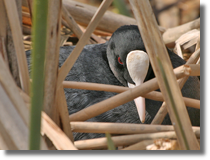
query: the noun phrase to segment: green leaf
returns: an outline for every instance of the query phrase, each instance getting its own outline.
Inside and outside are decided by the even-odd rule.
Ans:
[[[126,4],[124,0],[114,0],[113,2],[114,6],[118,9],[120,14],[130,17],[131,17],[131,13],[130,12],[127,8]]]
[[[108,148],[108,150],[116,150],[116,148],[113,141],[112,142],[111,135],[108,133],[106,133],[107,142]]]
[[[32,70],[31,74],[32,74],[31,96],[31,106],[30,133],[30,140],[29,138],[30,143],[29,146],[30,150],[39,150],[40,146],[40,141],[41,119],[41,113],[43,105],[44,97],[44,70],[45,52],[46,48],[47,26],[47,22],[48,4],[48,0],[34,0],[33,7],[33,25],[32,29],[33,37],[32,42],[33,40],[32,46],[33,44],[32,57]]]

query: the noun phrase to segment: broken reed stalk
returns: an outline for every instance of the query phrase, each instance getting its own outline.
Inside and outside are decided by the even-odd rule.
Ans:
[[[56,149],[61,150],[73,150],[77,149],[73,144],[72,142],[67,136],[55,123],[45,112],[42,112],[41,129],[41,133],[42,135],[46,135],[52,142],[54,145]],[[30,107],[30,97],[20,89],[19,90],[20,94],[22,98],[26,104],[29,109]]]
[[[19,90],[18,92],[17,87],[13,78],[11,74],[10,75],[11,71],[10,73],[8,66],[5,63],[1,55],[0,56],[0,83],[2,87],[3,87],[9,98],[13,103],[13,104],[21,117],[27,126],[29,126],[29,114],[26,110],[24,102],[18,95],[19,95]]]
[[[73,66],[75,62],[79,56],[81,52],[82,51],[84,46],[87,42],[90,36],[96,27],[100,20],[103,15],[112,2],[114,0],[104,0],[101,4],[97,11],[94,15],[89,24],[86,30],[86,31],[79,40],[76,46],[64,63],[60,69],[59,72],[58,76],[57,87],[61,85],[66,76]]]
[[[25,123],[23,119],[16,109],[9,97],[5,91],[1,84],[0,85],[0,111],[1,109],[0,116],[0,134],[5,144],[9,150],[28,150],[28,127]],[[6,149],[4,148],[3,148],[1,149]]]
[[[46,48],[47,28],[47,21],[48,5],[48,1],[37,0],[33,2],[33,34],[33,41],[32,68],[32,80],[31,93],[32,97],[31,101],[30,128],[30,143],[29,145],[31,150],[39,150],[40,144],[40,139],[41,117],[41,113],[44,101],[44,82],[45,84],[44,77],[44,65]],[[26,68],[27,70],[27,65]]]
[[[175,42],[181,35],[193,29],[201,28],[200,27],[200,18],[197,19],[182,25],[172,28],[167,29],[163,34],[163,39],[165,44],[172,43],[170,42]]]
[[[116,107],[128,102],[138,97],[154,90],[156,90],[159,88],[156,77],[142,84],[141,85],[119,94],[103,101],[88,107],[73,114],[69,115],[70,121],[84,121],[101,114]],[[184,66],[177,67],[179,68],[174,69],[175,74],[177,77],[177,79],[179,79],[185,76],[189,76],[190,74],[190,69],[184,67],[184,70],[183,67]]]
[[[75,132],[94,133],[105,133],[107,132],[111,134],[129,134],[150,133],[159,132],[174,131],[174,127],[171,125],[156,125],[140,124],[122,123],[117,123],[99,122],[70,122],[72,131]],[[193,130],[200,129],[200,127],[193,127],[192,126]]]
[[[146,50],[149,56],[152,67],[156,77],[157,77],[160,88],[166,102],[168,108],[169,115],[173,125],[174,125],[177,136],[181,149],[186,150],[199,150],[200,148],[199,144],[197,141],[195,136],[192,131],[191,124],[187,110],[183,100],[182,99],[182,95],[174,74],[171,62],[169,57],[164,43],[160,33],[158,29],[158,26],[156,21],[149,1],[144,1],[130,0],[130,3],[140,31]]]
[[[161,124],[163,122],[164,118],[168,112],[167,109],[167,105],[166,107],[165,102],[160,108],[156,115],[151,123],[152,124]],[[200,48],[198,48],[191,56],[186,63],[186,64],[190,65],[188,64],[195,64],[198,59],[200,56]],[[185,77],[179,80],[178,81],[180,88],[182,88],[187,80],[188,78],[188,76]],[[186,106],[188,106],[187,104]],[[200,72],[200,69],[199,70]]]
[[[16,3],[17,2],[13,1],[4,0],[5,7],[6,9],[9,22],[12,34],[13,41],[15,49],[17,56],[19,72],[20,76],[21,86],[24,91],[28,94],[30,94],[30,86],[28,69],[27,64],[26,57],[24,49],[24,45],[22,39],[22,30],[21,28],[17,10]]]
[[[170,131],[168,132],[151,133],[141,134],[136,134],[117,136],[112,136],[112,141],[114,142],[115,146],[126,146],[131,145],[143,140],[153,140],[157,139],[162,138],[176,139],[177,137],[175,132],[174,131]],[[74,143],[77,149],[81,150],[96,149],[100,149],[107,148],[107,138],[105,137],[101,138],[98,138],[86,140],[79,140]],[[200,129],[195,129],[193,132],[193,134],[197,137],[195,138],[200,138]],[[197,139],[196,140],[197,142]]]
[[[1,112],[0,113],[0,131],[6,143],[10,150],[15,149],[23,150],[27,150],[29,147],[28,148],[29,136],[29,111],[27,107],[19,93],[19,90],[23,93],[28,96],[25,92],[20,89],[18,90],[18,88],[7,66],[2,58],[1,54],[0,56],[0,108]],[[42,138],[41,141],[41,149],[45,149],[46,150],[47,148]]]
[[[77,149],[73,144],[71,141],[61,129],[45,114],[47,113],[42,112],[42,129],[41,129],[43,133],[47,135],[47,136],[53,143],[56,148],[56,149],[61,150],[77,150]]]
[[[13,78],[10,72],[1,55],[0,56],[0,108],[0,133],[4,140],[8,148],[8,149],[15,150],[19,149],[20,150],[27,150],[28,148],[28,127],[28,122],[29,116],[28,112],[24,109],[25,105],[22,99],[17,92],[17,88]]]
[[[153,144],[154,140],[144,140],[139,142],[124,148],[121,150],[146,150],[146,147],[151,144]]]

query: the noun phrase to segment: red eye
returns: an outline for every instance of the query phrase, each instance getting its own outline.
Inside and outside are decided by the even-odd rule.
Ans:
[[[122,62],[120,57],[118,57],[118,61],[121,65],[122,64],[124,63]]]

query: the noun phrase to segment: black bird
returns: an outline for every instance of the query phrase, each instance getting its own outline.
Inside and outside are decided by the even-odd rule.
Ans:
[[[131,52],[131,54],[135,54],[139,52],[139,49],[145,56],[146,50],[137,26],[133,25],[126,26],[122,26],[115,31],[109,41],[102,44],[86,45],[65,80],[70,81],[75,81],[99,83],[117,85],[122,86],[126,86],[130,85],[130,87],[137,85],[134,79],[135,74],[129,72],[133,65],[132,63],[130,68],[127,63],[129,60],[127,55]],[[70,89],[65,89],[65,93],[68,107],[69,115],[76,112],[115,95],[116,93],[97,91]],[[132,101],[104,113],[86,121],[101,122],[109,122],[132,123],[141,123],[136,107],[133,101]],[[182,96],[196,99],[200,99],[200,83],[197,77],[189,77],[182,90]],[[162,104],[162,102],[146,99],[146,107],[144,123],[149,124],[153,119]],[[200,110],[188,107],[187,108],[192,125],[196,126],[200,126]],[[74,48],[74,46],[66,46],[60,48],[59,66],[60,68]],[[168,53],[174,69],[179,66],[185,64],[185,61],[168,49]],[[75,140],[94,138],[104,136],[104,134],[84,133],[74,133]],[[141,82],[149,80],[155,77],[151,65],[146,61],[148,70],[143,73],[145,78],[141,78]],[[168,115],[167,115],[162,123],[163,124],[172,124]],[[26,56],[27,54],[28,64],[30,60],[30,51],[26,51]]]

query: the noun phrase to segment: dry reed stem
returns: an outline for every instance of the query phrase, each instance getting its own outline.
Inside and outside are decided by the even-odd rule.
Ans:
[[[67,27],[72,30],[75,35],[79,38],[81,38],[81,37],[83,33],[83,32],[80,28],[79,26],[71,15],[67,10],[63,4],[62,7],[62,15],[67,23],[68,26]],[[91,44],[89,41],[88,44]]]
[[[57,124],[59,125],[59,127],[63,129],[64,133],[73,141],[73,137],[70,129],[69,122],[64,120],[68,118],[68,114],[63,114],[63,110],[67,109],[67,105],[65,105],[66,99],[62,96],[62,92],[60,92],[56,96],[56,84],[58,72],[59,54],[60,48],[59,44],[60,40],[61,16],[62,8],[62,1],[60,0],[50,0],[48,4],[48,25],[47,38],[48,44],[47,42],[45,69],[45,79],[44,100],[44,110],[49,117]],[[62,107],[58,107],[61,103]],[[59,123],[61,119],[62,123]],[[47,144],[50,145],[50,143]]]
[[[107,41],[105,40],[104,39],[99,37],[93,33],[92,32],[91,37],[98,43],[105,43]],[[79,26],[84,33],[86,30],[87,29],[84,29],[80,24]],[[95,29],[94,33],[96,31]]]
[[[127,87],[113,85],[103,84],[95,83],[85,82],[69,81],[63,81],[63,83],[62,83],[64,88],[80,89],[91,90],[101,91],[114,92],[119,93],[123,92],[127,90],[129,90],[129,88]]]
[[[175,50],[174,51],[176,50],[176,52],[174,52],[178,55],[183,59],[183,54],[182,53],[181,47],[179,43],[176,43],[176,45],[175,45]],[[177,53],[176,52],[177,52]]]
[[[158,140],[154,140],[153,144],[148,145],[146,148],[146,150],[180,150],[180,148],[177,140],[167,139],[156,139]]]
[[[167,29],[163,34],[163,39],[165,44],[172,43],[170,42],[175,42],[180,36],[189,31],[193,29],[196,29],[200,27],[200,18],[199,18],[195,20],[179,26],[172,28]]]
[[[161,124],[163,122],[164,118],[168,112],[165,103],[164,103],[159,110],[151,123],[152,124]],[[200,55],[200,48],[196,50],[191,56],[186,63],[186,64],[190,65],[191,64],[197,63],[196,62]],[[180,88],[182,88],[187,80],[188,78],[188,76],[185,77],[179,80],[178,81]],[[186,106],[190,106],[189,105],[189,104],[187,105],[185,102]],[[200,101],[199,104],[200,106]]]
[[[145,1],[129,0],[132,7],[134,15],[137,21],[138,26],[146,49],[150,59],[151,65],[152,63],[153,70],[158,80],[159,85],[167,105],[167,107],[172,123],[174,126],[177,136],[180,145],[183,150],[189,150],[187,149],[195,150],[199,150],[200,148],[195,136],[192,131],[191,124],[187,110],[183,100],[182,99],[182,95],[174,74],[172,71],[173,69],[164,43],[160,33],[149,1]],[[184,116],[186,118],[180,118]]]
[[[66,76],[73,66],[75,62],[79,56],[84,46],[88,40],[90,36],[96,27],[100,20],[103,15],[112,2],[114,0],[106,0],[104,1],[103,1],[95,14],[91,20],[88,26],[86,31],[79,40],[76,46],[62,66],[59,71],[57,85],[57,87],[61,85]]]
[[[8,68],[9,68],[9,60],[8,60],[6,48],[5,43],[5,38],[0,36],[0,56],[1,54],[3,58]]]
[[[74,17],[75,21],[82,25],[87,26],[89,22],[93,16],[97,8],[89,5],[73,1],[63,0],[63,4],[71,15]],[[101,30],[106,31],[112,33],[118,28],[120,27],[120,26],[133,24],[136,25],[136,20],[133,18],[128,17],[121,15],[113,13],[114,12],[107,11],[102,18],[97,28]],[[196,20],[185,24],[184,24],[179,27],[170,28],[166,30],[163,27],[159,26],[161,33],[164,33],[163,39],[165,44],[167,44],[171,42],[175,42],[175,40],[179,38],[183,33],[185,33],[190,30],[193,29],[199,28],[200,24],[199,19]],[[25,17],[30,17],[29,13],[26,15],[22,15]],[[28,32],[26,28],[24,26],[24,32]],[[176,34],[179,33],[178,35]]]
[[[16,51],[18,63],[19,70],[21,83],[22,89],[28,94],[30,94],[30,89],[29,76],[27,64],[26,57],[24,49],[24,47],[22,39],[22,29],[21,29],[19,20],[17,8],[15,2],[16,1],[12,1],[4,0],[5,7],[6,9],[9,22],[12,34],[14,45]]]
[[[195,65],[191,64],[191,69],[195,72],[191,72],[191,74],[189,75],[194,76],[200,76],[200,64],[193,64]],[[186,67],[190,65],[186,64],[185,64]]]
[[[86,82],[68,81],[63,81],[63,86],[64,88],[79,89],[91,90],[100,91],[113,92],[117,93],[121,93],[130,89],[131,88],[126,87],[113,85],[103,84],[94,83]],[[162,94],[163,93],[161,93],[157,91],[153,91],[143,95],[141,96],[146,98],[158,101],[164,101]],[[191,98],[183,97],[184,102],[186,106],[194,108],[200,109],[200,100],[193,99]]]
[[[150,133],[159,132],[174,131],[174,127],[171,125],[156,125],[140,124],[122,123],[117,123],[99,122],[71,122],[71,128],[73,132],[95,133],[105,133],[107,132],[111,134],[129,134]],[[191,127],[194,129],[200,129],[200,127]]]
[[[55,104],[56,88],[56,84],[58,72],[59,54],[60,48],[59,44],[60,38],[60,32],[61,11],[61,1],[54,0],[50,0],[48,3],[48,13],[47,38],[47,42],[45,60],[45,74],[44,95],[44,104],[43,109],[50,118],[52,118],[57,124],[56,117],[57,112]]]
[[[6,45],[4,46],[6,50],[6,56],[3,56],[8,58],[8,62],[10,70],[11,73],[16,83],[20,88],[21,86],[20,77],[18,63],[17,56],[15,48],[13,41],[13,39],[11,29],[9,24],[8,17],[6,13],[6,8],[4,4],[3,0],[1,0],[0,3],[0,15],[1,19],[0,32],[0,36],[4,42],[2,42]],[[18,10],[18,16],[20,23],[21,21],[21,3],[20,1],[16,1],[16,3]]]
[[[53,143],[57,149],[69,149],[73,150],[77,149],[73,144],[69,138],[67,136],[55,123],[45,112],[42,112],[42,117],[41,132],[43,136],[45,134]],[[20,89],[19,88],[20,94],[21,96],[27,105],[28,108],[30,108],[30,97],[26,94]]]
[[[77,150],[77,149],[73,144],[71,141],[66,135],[52,120],[43,112],[42,113],[42,132],[44,132],[53,143],[55,145],[56,149],[61,150]]]
[[[11,100],[10,100],[1,84],[0,85],[0,111],[1,109],[0,116],[0,133],[3,138],[4,142],[9,149],[12,150],[19,150],[28,149],[28,141],[27,136],[28,138],[28,133],[27,126],[22,118],[15,108]]]
[[[124,148],[121,150],[146,150],[146,147],[151,144],[153,144],[154,140],[144,140],[139,142]]]
[[[24,2],[25,1],[25,3],[27,3],[30,15],[31,21],[32,19],[32,14],[33,10],[32,12],[33,7],[31,6],[33,6],[32,2],[33,4],[33,0],[28,0],[23,0],[22,6]]]
[[[29,111],[27,107],[19,93],[19,91],[20,90],[22,91],[21,92],[28,96],[26,93],[21,90],[21,89],[18,90],[13,78],[11,75],[9,70],[2,58],[1,54],[0,56],[0,89],[1,87],[0,96],[0,104],[1,111],[0,120],[0,131],[3,135],[4,136],[6,136],[6,139],[4,138],[6,141],[9,148],[12,149],[28,149],[28,145],[29,129],[28,130],[29,122]],[[47,148],[43,140],[44,139],[41,139],[42,145],[41,144],[41,149],[47,149]],[[13,143],[12,145],[10,144]]]
[[[9,59],[8,61],[7,53],[5,45],[5,38],[0,36],[0,53],[2,56],[8,68],[9,68]]]
[[[66,135],[67,135],[72,142],[74,142],[73,133],[72,135],[71,127],[69,123],[69,117],[68,119],[69,115],[68,108],[67,106],[66,99],[63,87],[61,86],[58,90],[56,96],[56,101],[57,111],[59,112],[61,124],[61,127]]]
[[[117,146],[126,146],[131,145],[143,140],[153,140],[157,139],[162,138],[176,139],[177,137],[175,132],[174,131],[170,131],[168,132],[150,133],[151,134],[145,133],[147,134],[137,134],[118,136],[112,136],[112,139],[116,147]],[[75,145],[79,150],[96,149],[100,149],[107,148],[107,138],[105,137],[101,138],[98,138],[86,140],[81,140],[75,141]],[[198,138],[200,138],[200,129],[195,129],[193,134]],[[197,139],[196,140],[197,142]]]
[[[154,78],[146,82],[141,85],[129,90],[124,92],[105,100],[81,110],[76,113],[69,115],[70,121],[84,121],[91,118],[101,114],[118,106],[128,102],[134,99],[135,98],[159,88],[156,78]],[[185,68],[182,66],[179,67],[173,70],[174,71],[178,79],[179,79],[190,74],[190,68]]]
[[[195,51],[196,50],[200,49],[200,37],[197,41],[196,47]],[[196,63],[196,64],[200,64],[200,56],[199,58]]]
[[[9,98],[5,91],[4,90],[0,84],[0,111],[1,109],[0,116],[0,136],[2,136],[4,140],[6,147],[8,147],[8,150],[26,150],[28,149],[28,145],[29,129],[20,115],[17,111],[13,104],[13,103]],[[39,147],[43,150],[48,150],[48,149],[43,138],[41,138],[41,147]],[[26,108],[25,112],[28,113],[28,108]],[[20,89],[22,93],[23,92],[25,95],[27,94]],[[6,150],[6,148],[2,148],[2,149]],[[17,96],[19,96],[18,93]]]
[[[5,9],[3,0],[0,0],[0,14],[1,18],[0,33],[0,37],[3,38],[1,37],[5,38],[7,33],[6,31],[7,25],[7,19],[6,10]]]
[[[5,63],[1,55],[0,56],[0,83],[2,87],[3,87],[9,98],[13,103],[13,104],[20,115],[27,126],[29,125],[29,114],[30,113],[26,112],[26,107],[23,100],[19,95],[19,92],[16,85],[14,80],[10,72],[8,67]]]
[[[96,7],[75,1],[63,0],[63,4],[66,8],[69,11],[76,21],[76,22],[80,24],[80,25],[87,26],[89,22],[93,16],[97,9]],[[132,25],[130,24],[136,25],[136,20],[133,18],[118,14],[114,13],[110,11],[106,11],[106,12],[101,19],[97,27],[97,29],[111,33],[112,33],[118,28],[121,26],[126,25]],[[163,33],[165,30],[163,27],[159,26],[160,31]]]
[[[200,32],[198,29],[194,29],[186,33],[179,37],[181,38],[177,39],[175,43],[176,43],[181,45],[183,49],[186,49],[196,44],[198,40],[199,38],[200,40]]]
[[[9,150],[9,148],[4,139],[3,138],[2,134],[1,133],[0,131],[0,150]]]

